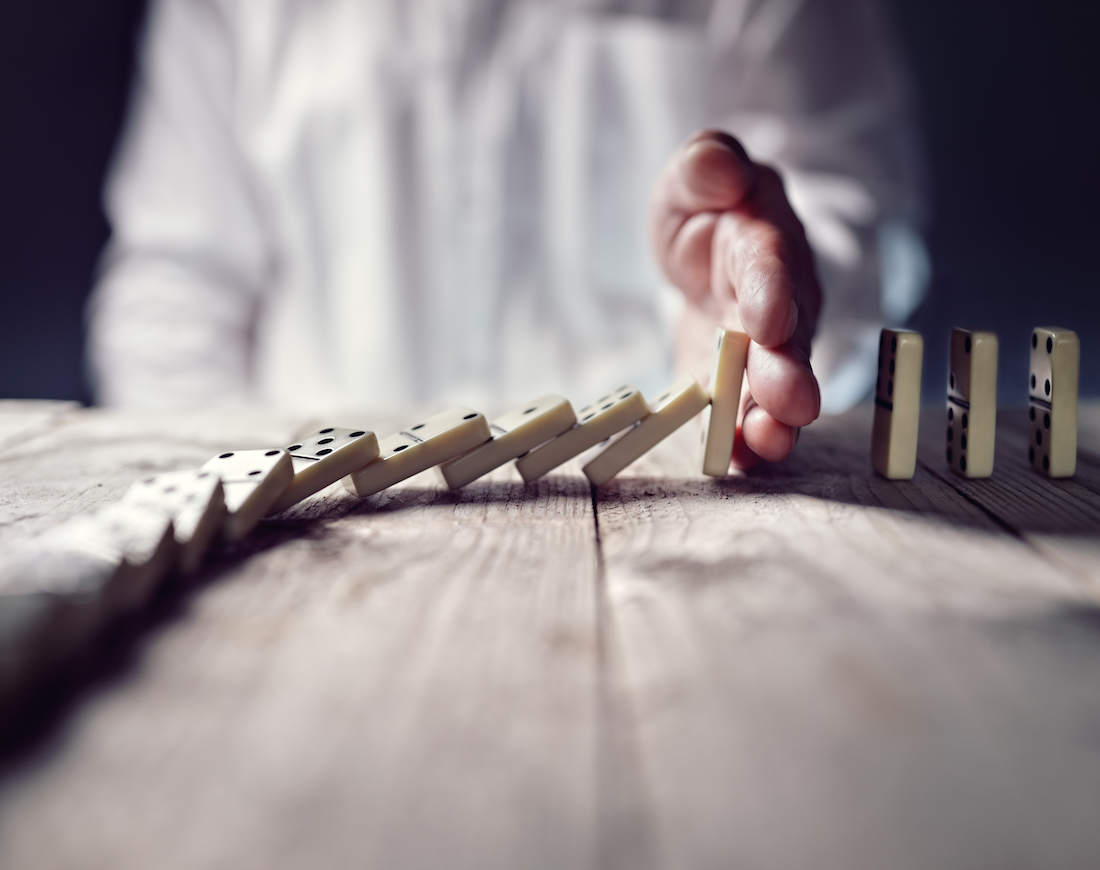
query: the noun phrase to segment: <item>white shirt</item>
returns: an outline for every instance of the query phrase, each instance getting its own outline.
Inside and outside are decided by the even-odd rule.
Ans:
[[[924,253],[914,232],[916,176],[901,84],[871,0],[235,0],[159,0],[152,4],[131,114],[105,194],[113,235],[90,307],[90,358],[100,401],[110,404],[158,406],[248,400],[301,409],[521,401],[545,391],[561,392],[582,404],[625,380],[656,390],[671,373],[671,334],[679,296],[660,279],[644,235],[648,196],[660,168],[685,137],[701,126],[723,127],[741,138],[754,158],[778,165],[820,261],[827,305],[813,360],[828,411],[859,399],[871,384],[878,326],[904,317],[920,298]]]

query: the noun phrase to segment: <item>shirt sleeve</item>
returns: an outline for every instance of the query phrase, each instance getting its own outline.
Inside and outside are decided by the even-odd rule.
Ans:
[[[930,273],[921,237],[923,169],[911,118],[908,86],[879,7],[873,0],[716,0],[707,26],[709,55],[707,122],[738,135],[754,159],[774,165],[782,172],[790,201],[801,219],[816,255],[825,294],[825,307],[814,346],[813,365],[822,386],[822,406],[825,413],[841,411],[865,396],[873,385],[878,332],[884,322],[902,323],[920,301]]]
[[[174,406],[236,401],[249,398],[251,335],[256,311],[272,267],[254,186],[237,146],[235,107],[237,89],[231,8],[212,0],[157,0],[151,6],[129,118],[106,186],[105,206],[113,231],[89,305],[89,363],[98,401],[108,405]]]

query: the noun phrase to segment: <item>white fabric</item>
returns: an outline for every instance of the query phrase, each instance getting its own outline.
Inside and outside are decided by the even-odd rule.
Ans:
[[[131,116],[106,193],[114,234],[90,308],[90,356],[99,399],[106,404],[183,405],[246,399],[313,411],[330,406],[388,407],[427,402],[501,405],[553,389],[583,403],[623,380],[658,389],[671,371],[673,292],[661,284],[644,232],[648,193],[665,159],[698,126],[721,126],[741,137],[754,157],[779,165],[820,259],[829,300],[814,360],[830,409],[858,399],[873,379],[868,339],[881,322],[879,235],[886,226],[894,262],[913,264],[897,247],[916,244],[913,163],[903,122],[904,98],[871,0],[571,0],[159,0],[152,5]],[[891,296],[891,316],[903,317],[919,295],[919,287],[900,302]]]

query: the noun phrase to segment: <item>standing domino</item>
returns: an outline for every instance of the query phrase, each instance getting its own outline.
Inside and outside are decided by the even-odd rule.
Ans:
[[[232,542],[241,540],[253,529],[260,518],[268,513],[286,490],[294,476],[290,453],[281,449],[228,451],[208,461],[201,469],[219,475],[223,485],[225,504],[227,511],[223,526],[223,537]]]
[[[380,444],[381,456],[377,459],[344,480],[345,488],[361,497],[369,496],[441,463],[467,452],[489,440],[492,434],[485,416],[471,409],[458,407],[439,414],[384,439]]]
[[[182,573],[188,575],[197,570],[205,553],[222,523],[226,513],[223,486],[218,476],[214,472],[200,470],[163,473],[134,483],[123,497],[123,501],[138,507],[145,506],[165,511],[172,519],[176,541],[180,546],[179,566]]]
[[[947,433],[946,456],[949,466],[958,474],[972,478],[988,477],[992,474],[994,459],[998,354],[998,338],[993,332],[971,331],[955,328],[951,333],[947,406]]]
[[[490,422],[491,439],[463,455],[443,463],[440,470],[449,488],[458,489],[496,468],[557,436],[575,424],[576,417],[569,401],[559,395],[547,394]]]
[[[581,468],[593,486],[598,486],[608,481],[690,420],[707,406],[710,400],[707,394],[693,377],[685,375],[659,396],[652,407],[652,412],[602,449]]]
[[[604,396],[594,403],[581,409],[578,422],[558,436],[516,460],[516,467],[525,481],[529,483],[637,422],[649,414],[650,410],[639,390],[632,385],[624,385],[611,394]]]
[[[915,470],[920,404],[923,351],[923,338],[919,333],[906,330],[883,329],[880,336],[872,441],[872,464],[875,471],[887,479],[910,479]]]
[[[728,474],[734,441],[749,340],[744,333],[732,331],[719,327],[713,365],[708,386],[711,403],[703,412],[702,443],[703,451],[702,470],[707,476],[723,477]]]
[[[287,488],[269,511],[270,516],[286,509],[374,461],[381,451],[374,432],[344,428],[326,427],[304,440],[288,447],[295,475]]]
[[[1074,331],[1053,327],[1039,327],[1032,332],[1031,343],[1029,397],[1030,438],[1029,447],[1029,460],[1033,468],[1053,478],[1071,476],[1075,473],[1080,345],[1078,335]]]

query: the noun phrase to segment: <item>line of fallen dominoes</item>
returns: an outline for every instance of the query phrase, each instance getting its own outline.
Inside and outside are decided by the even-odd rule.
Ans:
[[[1074,331],[1055,327],[1036,327],[1030,337],[1028,458],[1033,470],[1053,478],[1071,477],[1076,469],[1078,389],[1080,358],[1080,340]],[[989,477],[993,474],[996,425],[998,339],[995,333],[954,328],[950,338],[946,417],[946,462],[953,472],[969,478]],[[871,452],[874,470],[888,479],[910,479],[915,471],[921,396],[923,339],[919,332],[883,329],[880,337]]]
[[[706,408],[701,467],[707,475],[724,476],[729,470],[749,340],[741,333],[719,329],[708,393],[690,376],[678,380],[650,403],[633,386],[625,385],[575,413],[569,401],[558,395],[542,396],[492,421],[470,408],[453,408],[379,440],[367,429],[327,427],[286,448],[225,451],[196,470],[161,474],[136,482],[118,503],[96,513],[79,516],[46,533],[9,561],[0,594],[0,702],[9,701],[44,675],[58,672],[81,657],[107,627],[140,611],[172,573],[193,574],[215,538],[239,542],[263,517],[276,515],[342,479],[350,492],[364,498],[437,466],[450,489],[458,489],[511,461],[527,483],[579,456],[591,485],[604,484]]]

